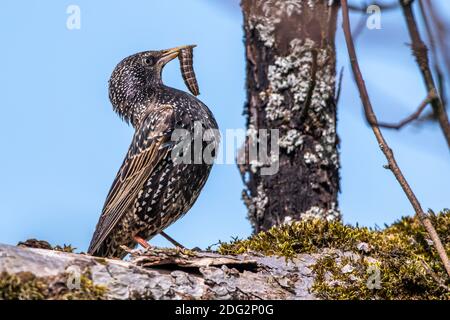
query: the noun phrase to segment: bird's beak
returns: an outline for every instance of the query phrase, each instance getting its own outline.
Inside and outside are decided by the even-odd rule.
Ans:
[[[161,58],[160,56],[159,63],[163,66],[175,58],[179,55],[180,50],[188,48],[192,48],[196,46],[197,45],[184,45],[186,46],[181,46],[169,49],[164,50],[160,51],[162,52]]]

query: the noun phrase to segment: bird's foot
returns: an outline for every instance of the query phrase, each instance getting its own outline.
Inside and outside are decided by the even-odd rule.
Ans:
[[[140,245],[145,249],[147,250],[147,249],[151,248],[151,245],[144,239],[138,236],[134,236],[133,239]]]
[[[159,233],[164,237],[164,238],[170,242],[176,247],[180,248],[181,249],[186,249],[185,247],[168,235],[164,232],[163,231]]]
[[[128,247],[124,245],[119,245],[120,249],[121,249],[128,254],[133,255],[139,254],[140,250],[136,249],[133,249]]]

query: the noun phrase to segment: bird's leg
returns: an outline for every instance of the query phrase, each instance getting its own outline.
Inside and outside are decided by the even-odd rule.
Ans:
[[[142,238],[138,236],[134,236],[133,239],[140,245],[145,249],[151,248],[150,244],[145,240]]]
[[[185,247],[171,237],[164,232],[162,231],[159,233],[167,240],[173,244],[173,245],[182,249],[185,249]]]

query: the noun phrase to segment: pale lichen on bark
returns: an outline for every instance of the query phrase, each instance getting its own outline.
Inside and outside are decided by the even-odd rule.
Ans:
[[[248,101],[246,106],[247,124],[249,129],[247,143],[258,139],[254,134],[260,129],[279,129],[280,171],[273,176],[262,176],[260,170],[272,163],[258,162],[249,163],[245,180],[247,189],[242,193],[249,210],[249,218],[256,231],[263,230],[274,224],[281,223],[288,217],[299,219],[303,217],[317,217],[325,219],[340,219],[337,203],[339,158],[337,148],[335,92],[335,57],[334,38],[337,10],[337,3],[321,0],[291,0],[287,1],[275,0],[264,1],[244,0],[242,4],[244,13],[244,25],[246,40]],[[298,199],[284,199],[283,193],[289,193],[293,192],[298,195]]]

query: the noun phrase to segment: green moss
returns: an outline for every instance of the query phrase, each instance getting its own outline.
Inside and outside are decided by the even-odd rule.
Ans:
[[[44,299],[45,297],[46,286],[44,282],[41,281],[35,277],[30,273],[25,272],[13,275],[8,274],[4,272],[0,274],[0,300],[13,300],[22,299],[31,300]]]
[[[71,290],[66,287],[67,277],[59,279],[54,277],[37,277],[28,272],[24,272],[15,274],[9,274],[4,272],[0,274],[0,300],[37,300],[44,299],[71,300],[75,299],[80,300],[96,300],[105,298],[107,290],[105,287],[93,284],[88,272],[80,276],[80,288]]]
[[[42,240],[32,239],[28,239],[20,242],[16,245],[23,247],[34,248],[52,250],[65,252],[70,253],[74,253],[76,249],[69,244],[69,245],[64,244],[63,246],[57,245],[53,247],[49,242]]]
[[[219,252],[223,254],[239,254],[250,251],[256,251],[268,255],[277,255],[289,258],[299,253],[307,253],[316,252],[322,248],[338,247],[345,250],[353,248],[357,242],[368,241],[373,237],[373,233],[367,228],[355,228],[341,224],[340,222],[325,222],[321,220],[306,220],[271,228],[266,232],[261,232],[245,240],[235,240],[230,243],[220,243]]]
[[[100,257],[95,257],[94,255],[93,259],[98,263],[104,265],[108,265],[108,260],[107,262],[106,258]]]
[[[339,222],[329,222],[317,220],[307,220],[273,228],[244,240],[234,240],[229,243],[221,243],[219,249],[221,254],[238,254],[254,251],[269,255],[283,256],[288,259],[299,253],[325,253],[312,268],[316,275],[313,291],[319,296],[328,299],[450,299],[449,284],[448,277],[437,254],[418,218],[406,217],[381,230],[345,225]],[[450,253],[450,210],[445,210],[436,215],[431,212],[430,217],[448,252]],[[380,287],[368,284],[379,270]]]
[[[95,285],[92,281],[88,273],[81,276],[80,281],[80,288],[75,290],[70,290],[65,293],[61,296],[61,299],[68,300],[99,300],[104,299],[107,292],[107,288],[99,285]]]
[[[69,244],[69,245],[64,244],[63,246],[55,245],[57,246],[53,247],[53,250],[58,251],[70,253],[74,253],[76,249],[76,248]]]

